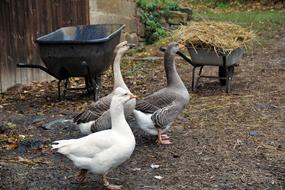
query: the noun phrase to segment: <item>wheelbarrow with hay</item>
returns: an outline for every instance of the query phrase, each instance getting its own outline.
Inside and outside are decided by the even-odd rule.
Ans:
[[[221,85],[225,87],[226,93],[230,92],[231,81],[233,80],[234,71],[234,67],[238,65],[238,63],[242,56],[244,52],[244,49],[240,48],[238,48],[228,53],[220,52],[216,52],[212,50],[210,50],[206,48],[198,48],[196,49],[192,47],[186,46],[191,57],[190,57],[179,51],[176,53],[180,56],[187,62],[193,66],[192,75],[192,91],[195,91],[198,84],[200,78],[204,78],[219,79]],[[218,76],[210,76],[202,75],[202,71],[205,66],[215,66],[219,67],[219,69]],[[195,81],[196,75],[196,69],[199,68],[199,71],[197,79]],[[161,51],[165,51],[165,47],[164,49],[162,46]]]
[[[237,66],[245,51],[246,45],[249,42],[254,38],[254,34],[250,31],[245,30],[241,26],[231,23],[207,21],[201,22],[193,22],[188,26],[182,26],[172,35],[171,40],[178,41],[184,43],[187,48],[190,57],[180,51],[176,53],[183,58],[187,62],[193,66],[192,75],[192,91],[195,91],[200,78],[208,78],[219,79],[221,85],[226,87],[225,88],[226,93],[229,93],[231,88],[231,83],[233,79],[235,66]],[[219,68],[218,76],[210,76],[202,75],[202,71],[205,66],[215,66]],[[199,70],[198,77],[195,76],[197,67]],[[164,48],[159,48],[163,51],[164,51]]]

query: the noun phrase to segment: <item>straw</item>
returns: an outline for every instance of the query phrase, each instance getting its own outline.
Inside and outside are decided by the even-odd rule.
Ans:
[[[206,21],[199,22],[192,22],[186,26],[182,26],[173,32],[172,36],[167,39],[167,41],[176,41],[184,44],[188,46],[192,46],[194,48],[208,48],[213,49],[216,51],[230,52],[237,48],[248,48],[248,46],[255,36],[253,32],[246,29],[236,24],[224,22]]]

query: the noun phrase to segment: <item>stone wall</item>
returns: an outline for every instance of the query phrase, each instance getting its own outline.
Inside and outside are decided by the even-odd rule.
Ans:
[[[127,40],[132,42],[135,43],[137,42],[137,35],[139,28],[138,29],[139,24],[139,20],[137,16],[136,15],[136,5],[135,0],[91,0],[89,1],[90,9],[90,23],[93,24],[123,24],[127,25],[122,36],[123,39],[127,38]]]
[[[89,0],[90,14],[90,24],[125,24],[126,26],[122,36],[122,40],[126,40],[131,43],[135,43],[137,44],[144,41],[144,27],[140,20],[139,16],[137,14],[136,0]],[[168,15],[163,18],[164,22],[160,23],[166,28],[170,29],[175,28],[182,24],[186,24],[190,20],[192,16],[192,12],[191,8],[182,8],[178,11],[170,11]]]

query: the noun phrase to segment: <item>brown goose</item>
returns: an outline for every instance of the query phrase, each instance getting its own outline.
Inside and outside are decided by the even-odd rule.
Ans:
[[[165,134],[161,134],[164,132],[171,126],[175,119],[188,103],[190,98],[189,94],[183,82],[179,76],[176,70],[175,61],[175,56],[178,50],[184,46],[179,44],[175,42],[171,42],[167,47],[164,58],[164,65],[166,74],[167,82],[167,86],[164,88],[146,97],[142,100],[137,100],[136,106],[134,112],[137,123],[140,128],[150,134],[154,135],[158,135],[158,143],[163,144],[171,144],[169,137]]]
[[[113,92],[106,96],[93,103],[85,110],[73,118],[74,123],[78,124],[81,133],[86,135],[95,132],[103,130],[110,129],[111,127],[110,108],[111,100],[114,94],[114,89]],[[114,52],[115,56],[113,66],[114,81],[114,85],[113,89],[120,87],[124,89],[130,93],[130,91],[126,85],[124,81],[121,73],[120,66],[121,58],[130,47],[127,43],[127,40],[117,45]],[[135,107],[136,101],[135,99],[130,99],[124,106],[124,111],[125,117],[128,117],[133,111]]]

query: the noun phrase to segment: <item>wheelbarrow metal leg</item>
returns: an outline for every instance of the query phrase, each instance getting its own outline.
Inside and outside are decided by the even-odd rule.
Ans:
[[[85,87],[87,91],[88,94],[90,94],[92,89],[91,90],[90,82],[88,81],[90,81],[88,76],[86,76],[84,77],[85,83]]]
[[[63,97],[65,97],[67,90],[69,80],[68,77],[65,81],[63,93]]]
[[[95,76],[95,86],[96,84],[95,89],[95,97],[94,98],[96,102],[98,100],[101,88],[101,75],[97,76]]]
[[[228,92],[229,94],[230,88],[230,76],[229,67],[227,67],[226,61],[226,57],[224,54],[223,59],[223,67],[225,68],[226,74],[226,90],[225,88],[227,94]]]
[[[96,84],[96,76],[91,76],[90,68],[86,61],[83,61],[81,64],[85,67],[86,67],[88,75],[87,73],[87,76],[85,78],[85,83],[88,93],[91,89],[93,94],[93,99],[95,102],[98,98],[96,92],[97,85]]]
[[[96,82],[94,78],[92,77],[91,76],[90,80],[92,88],[93,100],[96,101],[97,100],[96,93]]]
[[[58,83],[58,100],[61,100],[61,88],[60,90],[61,86],[60,88],[61,80],[59,80]]]
[[[96,101],[99,99],[99,94],[101,86],[101,76],[94,76],[90,78],[90,82],[92,87],[93,100]]]
[[[192,72],[192,91],[195,91],[197,86],[202,73],[203,67],[204,66],[194,66]],[[199,71],[197,80],[195,82],[195,72],[197,67],[200,67],[200,70]]]
[[[200,68],[197,80],[196,81],[195,88],[196,88],[200,79],[202,72],[204,66],[200,66]]]
[[[230,79],[228,67],[226,69],[226,93],[229,93],[230,89]]]
[[[194,66],[192,72],[192,91],[195,91],[195,74],[196,66]]]

